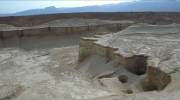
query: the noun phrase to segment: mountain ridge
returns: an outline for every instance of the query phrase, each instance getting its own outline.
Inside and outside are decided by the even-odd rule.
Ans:
[[[61,8],[57,8],[53,6],[48,7],[40,9],[32,9],[19,12],[11,14],[5,14],[0,16],[18,16],[35,15],[48,14],[65,13],[70,13],[87,12],[180,12],[180,1],[155,1],[151,0],[149,1],[141,1],[127,2],[115,4],[109,4],[98,6],[89,6],[79,7]]]

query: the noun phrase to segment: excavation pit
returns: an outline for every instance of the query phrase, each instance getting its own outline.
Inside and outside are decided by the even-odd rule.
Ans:
[[[79,97],[85,99],[82,97],[88,96],[85,91],[90,91],[89,95],[93,98],[97,98],[96,94],[106,93],[102,97],[107,95],[105,90],[108,88],[112,90],[112,93],[117,93],[121,92],[125,94],[133,94],[145,92],[158,91],[163,91],[166,87],[171,81],[171,76],[166,72],[158,66],[151,66],[147,65],[148,59],[155,52],[157,57],[163,62],[164,58],[164,52],[160,50],[155,50],[161,46],[165,46],[159,43],[170,42],[172,41],[165,39],[163,42],[158,40],[162,40],[164,39],[154,38],[157,34],[152,34],[151,38],[147,38],[143,40],[142,33],[141,31],[133,37],[130,33],[127,36],[125,33],[120,35],[113,33],[118,36],[108,36],[108,38],[113,37],[120,38],[112,41],[107,41],[108,42],[105,46],[100,44],[94,45],[96,43],[91,43],[91,40],[87,41],[87,42],[79,46],[87,46],[83,48],[80,47],[80,50],[83,50],[85,55],[79,64],[85,68],[83,69],[93,73],[93,77],[83,77],[85,72],[83,70],[82,79],[79,75],[79,70],[74,70],[78,73],[64,73],[64,70],[68,71],[76,67],[76,63],[78,52],[78,48],[79,40],[82,34],[69,34],[76,28],[67,28],[67,35],[57,35],[58,31],[55,35],[36,38],[37,37],[30,37],[22,35],[10,41],[7,39],[2,38],[2,48],[6,47],[10,47],[15,43],[15,47],[30,49],[38,49],[39,52],[35,51],[25,51],[21,50],[20,52],[15,51],[11,51],[13,57],[8,58],[12,60],[8,61],[7,65],[14,66],[15,65],[11,61],[15,61],[16,64],[25,64],[21,65],[23,69],[18,67],[19,71],[25,71],[22,75],[16,74],[15,77],[19,77],[22,79],[22,83],[28,81],[25,85],[29,86],[28,82],[36,83],[41,83],[38,79],[42,79],[43,84],[45,79],[49,81],[47,82],[64,81],[57,84],[57,93],[61,93],[62,89],[64,93],[56,95],[61,97],[65,94],[69,96],[69,91],[76,95],[73,99],[79,99]],[[103,88],[102,90],[98,88],[92,84],[91,80],[94,76]],[[119,50],[114,50],[115,46],[120,46],[121,49],[119,55],[121,55],[121,59],[115,58],[118,56],[113,52]],[[35,73],[37,73],[37,76],[33,77],[32,80],[28,80],[27,75],[31,76]],[[12,74],[10,70],[9,72],[4,66],[1,66],[1,71],[6,71]],[[47,31],[55,31],[55,28],[51,28],[47,27]],[[32,87],[34,92],[38,90],[36,88],[42,84],[37,84],[37,87]],[[23,70],[27,68],[27,63],[33,65],[27,70]],[[5,49],[1,55],[9,56],[9,53],[5,54]],[[41,93],[41,90],[45,87],[39,87],[38,93]],[[13,67],[11,70],[15,70],[12,72],[18,72],[17,69]],[[33,69],[36,71],[30,73],[26,72]],[[53,88],[48,94],[55,93]],[[102,44],[108,39],[102,39]],[[114,64],[114,60],[119,62]],[[41,52],[43,48],[46,51]],[[108,73],[108,71],[113,71],[112,73]],[[172,52],[168,48],[168,52]],[[48,87],[48,91],[52,86]],[[101,74],[106,71],[106,74]],[[151,35],[150,33],[144,35]],[[168,59],[165,59],[168,63]],[[25,63],[20,63],[19,61],[23,62]],[[153,39],[148,41],[148,39]],[[95,45],[97,47],[94,49]],[[2,65],[5,63],[3,61]],[[96,77],[98,75],[102,76]],[[99,37],[97,36],[95,39]],[[176,42],[178,43],[178,39]],[[158,45],[156,48],[156,44]],[[169,53],[165,53],[165,55]],[[43,73],[41,73],[43,69]],[[8,75],[4,77],[8,77]],[[86,78],[88,78],[87,82]],[[162,56],[163,60],[161,58]]]
[[[158,68],[150,66],[147,66],[148,58],[147,56],[141,55],[136,56],[138,55],[134,56],[133,56],[129,58],[126,58],[126,62],[124,68],[129,72],[135,75],[131,77],[136,77],[134,76],[141,78],[139,79],[135,80],[140,82],[137,83],[142,87],[140,88],[144,89],[140,92],[158,91],[161,91],[165,89],[163,88],[167,88],[166,87],[171,81],[171,76],[164,72]],[[121,76],[119,76],[118,79],[119,79],[121,83],[126,83],[128,79],[128,77],[123,75]],[[139,77],[143,77],[144,78],[142,78]],[[133,85],[133,82],[132,83]]]
[[[138,55],[132,57],[126,58],[125,59],[126,63],[124,64],[126,65],[124,65],[126,69],[134,74],[139,75],[144,75],[146,73],[147,67],[147,62],[146,62],[148,57],[141,55],[136,56]]]
[[[118,78],[121,83],[126,83],[128,81],[128,77],[125,75],[120,75]]]
[[[179,40],[176,39],[180,30],[178,25],[175,24],[171,25],[156,25],[140,24],[130,26],[124,30],[113,34],[108,34],[94,38],[90,39],[88,38],[84,38],[84,44],[88,41],[89,45],[80,45],[80,52],[79,57],[85,59],[84,55],[88,56],[97,55],[105,58],[102,59],[108,59],[108,62],[103,60],[98,64],[97,64],[99,59],[94,60],[97,66],[90,66],[89,69],[90,70],[94,68],[100,70],[98,75],[106,71],[114,71],[115,74],[111,75],[111,77],[102,77],[107,79],[109,83],[113,84],[111,87],[115,84],[119,90],[126,90],[130,88],[135,93],[154,91],[164,91],[167,86],[168,86],[172,79],[171,72],[175,73],[178,71],[175,69],[179,68],[179,49]],[[128,78],[123,77],[119,75],[126,75]],[[119,86],[115,83],[119,82]],[[117,71],[120,69],[123,71]],[[111,80],[114,82],[109,82]]]
[[[159,69],[155,67],[147,66],[148,58],[147,56],[141,55],[136,55],[128,58],[124,58],[123,61],[119,60],[120,62],[124,62],[123,65],[119,65],[115,67],[113,65],[111,59],[107,64],[106,59],[106,57],[103,57],[98,55],[94,55],[89,57],[85,61],[84,60],[85,64],[80,66],[87,70],[86,71],[90,73],[95,77],[101,87],[108,88],[113,91],[117,91],[118,89],[124,93],[128,94],[137,93],[147,92],[154,91],[160,91],[165,89],[166,87],[171,81],[171,77],[166,73]],[[131,90],[128,89],[131,87]],[[109,71],[112,70],[114,71]]]

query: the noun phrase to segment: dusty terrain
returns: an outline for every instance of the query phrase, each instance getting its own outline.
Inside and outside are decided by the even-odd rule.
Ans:
[[[54,14],[44,15],[26,16],[21,16],[13,17],[15,16],[4,17],[0,17],[0,24],[8,24],[21,27],[27,26],[31,26],[38,25],[52,21],[60,19],[67,19],[76,18],[89,19],[93,19],[110,20],[116,20],[114,21],[121,20],[130,20],[134,21],[138,23],[142,23],[159,24],[167,24],[176,23],[180,23],[179,16],[180,18],[180,13],[176,12],[108,12],[101,12],[95,13],[95,12],[93,13],[72,13]]]
[[[3,100],[60,100],[77,100],[81,99],[82,100],[112,95],[113,93],[103,88],[99,87],[95,84],[91,75],[82,71],[77,70],[78,62],[79,42],[81,36],[92,36],[95,34],[106,34],[112,31],[106,25],[113,26],[114,28],[113,24],[118,25],[122,25],[127,23],[131,24],[133,22],[125,21],[113,21],[93,19],[81,19],[75,18],[73,19],[62,19],[53,21],[40,25],[29,27],[18,27],[11,25],[5,24],[1,24],[1,37],[0,44],[1,42],[0,57],[0,76],[1,74],[0,83],[0,99]],[[121,30],[122,26],[117,30]],[[47,30],[51,27],[50,31]],[[45,30],[45,31],[42,31],[41,28]],[[48,32],[45,35],[46,30]],[[89,28],[93,27],[92,30]],[[59,33],[58,35],[54,32]]]
[[[179,84],[180,80],[179,75],[179,43],[179,34],[180,30],[179,25],[175,24],[167,25],[157,25],[139,24],[129,26],[129,27],[119,32],[111,34],[102,35],[98,35],[95,37],[87,38],[83,38],[80,44],[79,59],[81,64],[80,69],[90,73],[95,77],[102,87],[105,87],[115,93],[119,93],[115,98],[121,99],[134,100],[140,100],[145,98],[148,100],[154,100],[158,99],[167,100],[178,100],[179,96],[179,89],[180,85]],[[121,95],[120,93],[131,94],[129,97],[124,98],[124,95]],[[114,97],[110,97],[106,100],[113,100]],[[101,100],[101,98],[97,99]]]
[[[59,19],[43,22],[43,24],[19,26],[8,22],[0,25],[0,100],[122,100],[158,100],[156,99],[165,100],[178,100],[180,95],[179,88],[180,90],[179,63],[179,41],[180,25],[178,24],[156,25],[144,24],[126,20],[115,21],[109,20],[92,19],[73,18],[69,19]]]
[[[74,70],[74,68],[77,64],[78,50],[78,46],[70,46],[66,47],[48,49],[38,50],[33,50],[27,51],[19,49],[5,49],[1,50],[1,55],[0,53],[1,58],[0,91],[0,96],[1,100],[59,100],[59,99],[63,100],[67,100],[86,99],[109,95],[110,93],[106,90],[101,89],[92,84],[92,80],[86,75]]]

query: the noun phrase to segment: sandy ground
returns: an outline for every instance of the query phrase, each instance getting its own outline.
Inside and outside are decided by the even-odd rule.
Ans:
[[[77,67],[77,63],[79,48],[78,43],[79,45],[80,34],[71,35],[61,36],[51,36],[31,37],[27,37],[7,39],[1,39],[0,42],[0,100],[76,100],[95,99],[93,98],[108,96],[113,94],[112,92],[106,89],[97,86],[92,79],[92,76],[85,71],[81,71],[74,69]],[[73,19],[69,21],[69,20],[62,21],[58,20],[54,22],[47,23],[48,26],[55,23],[55,25],[59,23],[64,26],[64,24],[71,25],[78,25],[82,24],[85,25],[101,23],[102,24],[110,23],[110,22],[94,20],[88,20],[84,22],[84,20]],[[1,25],[1,27],[7,28],[11,27],[13,29],[17,27],[9,25]],[[101,28],[97,32],[108,31]],[[93,33],[89,33],[85,35],[90,35]],[[73,21],[76,24],[72,24]]]
[[[79,65],[77,62],[78,58],[78,47],[80,34],[78,35],[74,35],[62,37],[53,36],[45,37],[14,38],[10,40],[0,40],[0,47],[2,47],[0,50],[0,100],[156,100],[157,98],[160,100],[179,100],[179,84],[180,82],[179,77],[179,73],[173,73],[172,76],[173,80],[167,88],[163,91],[159,92],[159,91],[143,92],[137,87],[139,81],[143,78],[133,74],[124,69],[119,68],[113,68],[112,62],[103,57],[96,55],[92,55]],[[98,75],[104,74],[107,75],[108,71],[113,71],[116,70],[116,76],[125,75],[129,78],[127,83],[123,84],[115,77],[105,78],[99,79],[103,86],[96,80]],[[129,94],[123,93],[122,89],[133,89],[134,94]],[[163,98],[168,95],[166,99]],[[103,42],[107,39],[105,39],[101,42]],[[122,41],[117,43],[123,43]],[[56,22],[59,23],[59,21]]]
[[[9,48],[5,48],[0,51],[0,99],[3,100],[70,100],[83,99],[81,100],[111,95],[111,93],[105,90],[98,88],[92,84],[92,81],[89,76],[76,71],[74,68],[76,65],[78,53],[78,46],[70,46],[66,47],[46,49],[41,49],[31,50],[27,51],[22,49]]]

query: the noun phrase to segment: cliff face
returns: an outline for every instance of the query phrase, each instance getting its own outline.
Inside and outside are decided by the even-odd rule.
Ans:
[[[74,20],[68,19],[66,20],[61,20],[45,23],[41,25],[29,27],[16,27],[12,25],[0,25],[0,60],[0,76],[1,76],[0,80],[2,84],[0,86],[0,99],[20,99],[25,100],[29,98],[33,98],[39,100],[43,100],[47,98],[53,100],[54,98],[61,99],[69,100],[80,99],[84,100],[86,99],[99,97],[103,96],[112,95],[109,91],[98,88],[92,84],[92,80],[85,74],[80,73],[78,70],[74,70],[77,64],[78,52],[78,45],[80,36],[92,36],[95,34],[109,34],[115,31],[119,31],[134,23],[131,21],[113,21],[89,19],[78,19]],[[87,44],[83,44],[86,46]],[[67,21],[72,20],[69,22]]]
[[[29,27],[17,27],[9,25],[2,24],[0,30],[1,39],[2,38],[20,37],[27,36],[33,36],[57,35],[75,34],[79,34],[89,32],[97,32],[102,28],[107,30],[101,30],[104,31],[108,30],[111,31],[118,31],[123,29],[132,24],[134,23],[131,21],[111,21],[105,20],[87,19],[64,19],[62,20],[58,20],[42,24],[42,25],[33,26]]]
[[[99,35],[92,38],[82,38],[80,44],[79,58],[80,68],[84,66],[81,64],[88,61],[85,61],[93,56],[91,55],[97,55],[103,57],[103,59],[106,59],[103,66],[107,64],[114,71],[110,74],[106,73],[106,74],[102,76],[108,76],[104,78],[108,78],[117,77],[118,70],[125,70],[129,71],[126,73],[132,73],[142,78],[139,82],[140,87],[138,91],[145,91],[162,90],[168,91],[168,89],[164,89],[167,85],[171,91],[172,85],[168,86],[173,80],[177,80],[174,76],[175,73],[179,73],[178,68],[179,70],[179,43],[180,43],[178,39],[180,30],[179,25],[174,24],[170,25],[155,25],[140,24],[131,26],[120,32],[104,35]],[[94,68],[90,63],[88,69]],[[95,67],[101,66],[103,70],[102,64]],[[135,87],[133,91],[137,91]],[[100,81],[105,81],[100,79]],[[106,84],[106,80],[105,83],[100,84]],[[96,62],[90,62],[95,63]],[[129,74],[124,74],[127,75]],[[133,80],[128,80],[131,81]],[[130,83],[133,84],[135,83]]]
[[[2,24],[0,26],[1,26],[0,31],[0,37],[2,45],[9,45],[5,42],[3,41],[8,41],[8,42],[13,39],[13,42],[17,43],[18,48],[24,40],[23,38],[38,37],[40,38],[45,37],[69,37],[69,38],[74,36],[77,37],[77,41],[79,41],[78,37],[79,38],[81,36],[91,36],[94,34],[105,34],[111,32],[119,31],[134,23],[131,21],[110,21],[106,20],[88,19],[81,19],[75,18],[77,19],[68,19],[58,20],[42,24],[43,25],[39,25],[30,27],[16,27],[12,25]],[[73,41],[75,39],[74,37]]]

